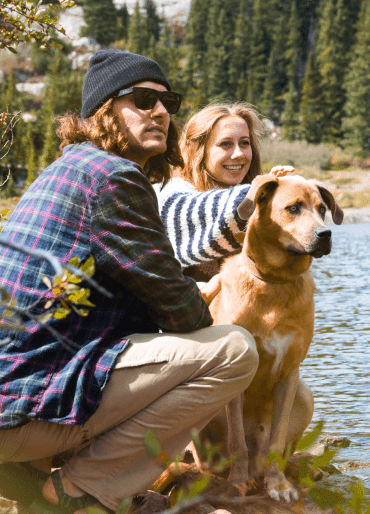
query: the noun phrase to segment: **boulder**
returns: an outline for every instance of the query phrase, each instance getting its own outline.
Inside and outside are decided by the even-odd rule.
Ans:
[[[351,443],[349,438],[342,436],[328,435],[323,438],[322,438],[320,442],[325,445],[335,447],[345,448],[349,447]]]

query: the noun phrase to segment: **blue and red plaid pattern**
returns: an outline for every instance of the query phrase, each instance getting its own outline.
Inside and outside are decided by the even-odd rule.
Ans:
[[[164,331],[187,332],[210,325],[212,319],[194,281],[183,275],[159,216],[156,195],[140,166],[102,150],[87,142],[66,146],[61,158],[45,169],[24,195],[1,233],[0,238],[28,248],[47,250],[65,263],[77,255],[83,262],[92,254],[96,265],[95,279],[115,295],[112,300],[91,289],[90,299],[96,306],[86,318],[73,313],[64,320],[51,319],[47,322],[75,344],[61,344],[41,325],[25,319],[26,332],[0,333],[10,337],[11,342],[0,347],[0,429],[12,428],[32,420],[39,420],[65,424],[83,424],[96,410],[117,357],[129,345],[129,334]],[[50,278],[55,274],[49,263],[0,246],[0,284],[12,292],[20,307],[27,307],[48,291],[41,278],[45,274]],[[32,314],[42,313],[42,305],[31,309]]]

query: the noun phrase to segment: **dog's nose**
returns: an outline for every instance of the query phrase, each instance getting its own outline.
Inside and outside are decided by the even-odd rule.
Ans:
[[[330,229],[322,228],[318,228],[315,232],[316,237],[317,237],[320,242],[327,242],[331,240],[331,235],[332,233]]]

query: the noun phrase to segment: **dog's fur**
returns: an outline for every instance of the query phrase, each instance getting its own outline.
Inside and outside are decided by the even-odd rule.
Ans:
[[[204,298],[208,301],[215,325],[232,324],[243,326],[254,336],[260,359],[258,370],[251,384],[242,397],[234,399],[227,407],[227,419],[220,414],[204,430],[201,435],[214,443],[229,441],[229,452],[238,456],[230,471],[229,480],[243,492],[262,476],[269,496],[277,500],[291,501],[298,498],[298,493],[288,481],[276,462],[268,465],[266,461],[267,454],[272,451],[282,455],[288,443],[294,443],[312,419],[313,401],[310,390],[299,378],[299,367],[306,355],[313,336],[314,316],[314,283],[309,268],[313,257],[318,258],[331,252],[331,231],[327,230],[324,221],[326,207],[330,208],[334,223],[339,224],[343,221],[343,213],[328,190],[320,184],[297,176],[279,178],[266,174],[255,179],[245,199],[238,208],[239,217],[248,221],[243,247],[241,253],[228,258],[217,275],[202,290]]]

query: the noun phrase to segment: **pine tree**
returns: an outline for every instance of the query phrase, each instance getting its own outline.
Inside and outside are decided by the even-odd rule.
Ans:
[[[21,116],[16,125],[16,131],[15,138],[13,141],[13,145],[16,153],[15,158],[17,165],[26,166],[28,157],[28,141],[26,137],[28,129],[30,123],[25,123]]]
[[[0,112],[4,112],[15,113],[23,110],[24,106],[24,98],[20,95],[16,89],[16,79],[13,72],[8,75],[5,81],[4,81],[0,90]],[[6,156],[1,159],[1,164],[9,164],[13,170],[15,169],[21,158],[22,160],[22,151],[19,147],[23,135],[22,130],[22,122],[19,120],[14,127],[11,136],[8,132],[9,141],[3,149],[1,155],[7,152]]]
[[[41,114],[39,122],[41,121],[43,141],[42,151],[40,159],[41,166],[45,168],[55,160],[56,153],[58,148],[59,142],[53,121],[56,115],[55,110],[55,104],[54,99],[58,90],[56,84],[52,82],[47,88],[41,110]]]
[[[281,109],[281,101],[278,95],[281,94],[281,84],[279,80],[279,76],[276,72],[276,51],[271,51],[267,66],[267,71],[262,98],[259,104],[259,108],[262,114],[275,122],[279,121]]]
[[[323,106],[325,117],[325,123],[323,129],[323,141],[338,143],[342,138],[342,120],[344,113],[345,93],[342,82],[343,70],[347,69],[349,62],[349,50],[346,30],[349,22],[349,15],[346,0],[337,0],[337,4],[332,0],[328,0],[324,10],[323,15],[318,43],[317,56],[317,60],[322,79],[321,83],[323,91]]]
[[[200,78],[197,89],[194,92],[192,99],[192,108],[193,110],[197,110],[206,106],[209,102],[208,103],[207,88],[208,82],[206,73],[203,73]]]
[[[117,10],[118,26],[117,35],[117,39],[121,40],[123,39],[127,39],[128,35],[128,29],[130,20],[130,16],[127,7],[126,3],[125,3]]]
[[[37,117],[36,130],[39,134],[42,142],[45,140],[47,127],[51,118],[62,113],[58,110],[60,107],[60,99],[67,95],[70,99],[69,91],[61,87],[69,73],[68,69],[66,67],[66,61],[60,50],[57,50],[54,55],[52,60],[49,64],[48,68],[48,72],[46,76],[46,86],[40,110]],[[57,142],[57,138],[55,134],[55,138]]]
[[[363,0],[360,14],[356,40],[352,53],[353,57],[347,74],[345,80],[345,86],[347,98],[344,109],[345,115],[343,122],[344,143],[346,146],[358,149],[363,156],[369,153],[370,149],[370,96],[369,92],[370,76],[370,55],[369,51],[370,43],[370,5],[367,0]]]
[[[36,155],[33,138],[32,124],[29,121],[27,131],[25,139],[25,143],[27,146],[27,176],[25,185],[24,189],[27,189],[37,177],[38,164],[37,163]]]
[[[70,71],[70,67],[68,61],[60,49],[57,49],[54,53],[54,55],[48,66],[47,73],[50,76],[62,76]]]
[[[166,76],[173,90],[178,91],[182,91],[181,82],[181,70],[180,66],[181,52],[176,40],[176,34],[170,27],[167,21],[164,20],[160,37],[158,44],[154,48],[149,56],[156,60],[158,62]],[[151,37],[151,48],[154,43],[154,36]]]
[[[285,24],[283,33],[286,39],[288,29],[287,24],[288,19],[289,15],[290,6],[293,0],[284,1],[278,0],[264,0],[261,5],[262,9],[262,14],[266,31],[267,37],[271,44],[275,39],[279,37],[278,32],[280,23],[280,19],[282,16],[285,20]],[[254,0],[253,0],[252,4],[253,6]]]
[[[234,98],[238,101],[245,101],[247,94],[247,77],[249,50],[249,38],[250,22],[248,14],[248,4],[247,0],[240,0],[239,11],[235,26],[234,39],[232,45],[228,74],[230,83],[233,89]]]
[[[293,82],[296,88],[297,84],[297,72],[298,54],[300,42],[300,33],[299,29],[300,25],[300,21],[298,17],[296,2],[292,0],[290,14],[288,24],[289,29],[288,34],[285,53],[285,57],[287,62],[286,74],[289,82]]]
[[[201,96],[206,96],[206,90],[205,61],[205,56],[207,49],[206,36],[208,21],[210,6],[212,0],[193,0],[192,2],[186,27],[185,46],[185,57],[186,63],[184,73],[183,87],[185,92],[191,93],[191,89],[202,89]],[[195,94],[198,95],[199,91]]]
[[[161,66],[163,71],[164,71],[161,63],[161,58],[158,54],[158,49],[159,45],[155,40],[155,39],[154,35],[151,35],[147,52],[146,51],[146,56],[158,62]]]
[[[59,96],[58,102],[54,109],[55,115],[63,115],[68,110],[80,113],[82,104],[82,91],[84,76],[84,74],[80,72],[72,72],[63,77],[60,82],[61,86],[61,92]]]
[[[276,14],[276,26],[269,58],[269,61],[273,54],[273,70],[270,69],[271,63],[268,62],[266,72],[267,73],[266,80],[271,83],[271,78],[273,81],[274,95],[281,98],[286,91],[288,81],[287,74],[288,61],[286,56],[287,44],[287,32],[288,16],[284,9]],[[269,88],[269,84],[265,84],[264,89],[264,95],[266,97],[265,90]],[[274,77],[268,77],[269,73],[273,73]],[[280,100],[280,109],[282,103]]]
[[[116,40],[118,36],[118,21],[117,10],[114,5],[113,0],[84,0],[83,7],[84,20],[87,26],[83,30],[84,35],[94,38],[101,46],[107,46]]]
[[[226,3],[221,0],[212,0],[208,21],[206,39],[208,48],[205,57],[208,86],[208,95],[209,99],[226,99],[230,100],[234,99],[235,85],[231,83],[229,74],[227,72],[229,66],[234,44],[234,35],[235,25],[234,12],[237,8],[239,4],[232,0]]]
[[[79,113],[81,109],[81,102],[83,78],[83,74],[76,72],[66,72],[58,50],[49,66],[49,72],[47,75],[47,87],[45,92],[37,122],[36,131],[41,139],[42,143],[41,165],[45,167],[54,161],[60,143],[56,133],[56,128],[53,121],[57,116],[64,115],[68,109]]]
[[[31,122],[27,122],[27,126],[24,135],[22,139],[22,145],[24,148],[24,158],[22,162],[26,167],[29,160],[30,154],[30,150],[33,145],[34,148],[33,131],[33,123]]]
[[[0,112],[5,112],[8,110],[9,113],[14,112],[20,110],[23,106],[23,102],[19,94],[16,89],[16,80],[14,72],[11,72],[3,83],[0,92]]]
[[[156,41],[160,40],[159,39],[160,33],[160,18],[157,13],[156,6],[153,0],[144,0],[144,6],[146,13],[146,27],[149,38],[153,35]]]
[[[51,118],[50,116],[46,131],[46,135],[42,152],[40,160],[42,168],[45,168],[51,164],[56,158],[58,150],[58,142],[55,133],[55,128],[52,116]]]
[[[270,50],[270,41],[266,29],[266,18],[265,16],[263,0],[254,0],[253,5],[253,11],[251,27],[250,44],[250,53],[248,79],[248,97],[249,101],[258,107],[263,95],[263,87],[266,75],[267,66]]]
[[[230,27],[227,27],[227,16],[223,0],[213,0],[209,16],[208,28],[206,38],[208,48],[206,54],[206,65],[208,86],[207,95],[209,99],[222,99],[227,97],[228,89],[228,78],[225,72],[225,64],[227,63],[229,56],[227,53],[227,35],[230,35]]]
[[[170,65],[169,67],[168,78],[173,90],[178,91],[182,91],[182,71],[180,63],[182,56],[182,50],[179,46],[177,42],[176,34],[173,30],[171,33],[169,43],[169,61]]]
[[[300,41],[299,50],[302,56],[302,61],[307,62],[309,52],[313,49],[312,41],[312,37],[317,31],[318,8],[325,3],[321,0],[306,0],[296,2],[298,17],[301,21],[299,29],[300,33]]]
[[[297,137],[298,133],[298,94],[295,85],[294,77],[289,81],[289,87],[286,99],[283,120],[284,138],[290,141],[294,141]]]
[[[321,142],[323,122],[324,122],[324,114],[322,108],[321,76],[318,70],[315,58],[314,52],[311,51],[308,58],[307,66],[302,88],[299,112],[299,133],[301,138],[309,142],[316,143]]]
[[[161,67],[165,75],[167,76],[169,72],[170,67],[169,54],[170,45],[171,31],[167,21],[164,21],[159,41],[154,47],[154,52],[153,59],[155,59]],[[153,45],[155,43],[154,34],[152,34],[151,39],[151,48]]]
[[[149,37],[146,26],[145,20],[142,15],[140,11],[140,6],[138,0],[135,5],[135,9],[130,21],[128,32],[128,50],[133,53],[146,54],[149,49]]]

